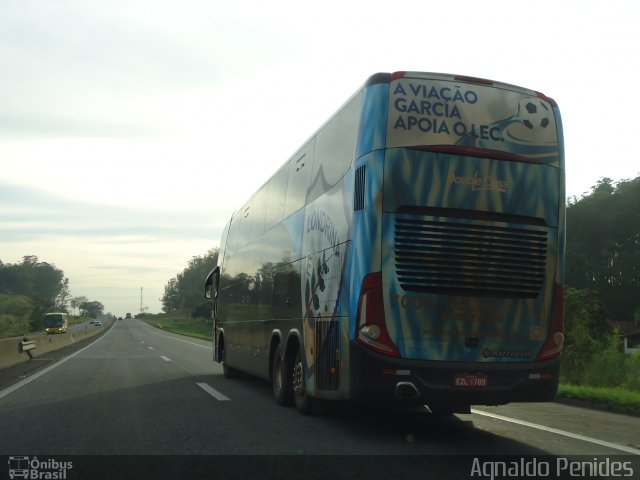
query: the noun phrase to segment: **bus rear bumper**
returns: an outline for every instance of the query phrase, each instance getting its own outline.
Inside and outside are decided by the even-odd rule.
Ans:
[[[560,357],[544,362],[489,362],[485,363],[441,362],[399,359],[372,352],[356,342],[350,342],[350,396],[352,400],[378,403],[427,404],[435,410],[442,410],[473,405],[499,405],[514,402],[537,402],[552,401],[557,393]]]

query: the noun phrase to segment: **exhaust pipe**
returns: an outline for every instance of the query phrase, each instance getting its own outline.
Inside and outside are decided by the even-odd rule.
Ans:
[[[412,400],[417,399],[420,395],[418,390],[413,383],[409,382],[397,382],[395,389],[396,396],[400,399],[407,400]]]

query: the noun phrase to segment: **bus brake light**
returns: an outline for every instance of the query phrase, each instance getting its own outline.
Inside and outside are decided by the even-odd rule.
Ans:
[[[385,320],[383,295],[382,280],[382,272],[376,272],[366,276],[363,281],[358,307],[357,332],[357,339],[360,343],[377,352],[392,356],[400,357],[398,351],[388,333]]]

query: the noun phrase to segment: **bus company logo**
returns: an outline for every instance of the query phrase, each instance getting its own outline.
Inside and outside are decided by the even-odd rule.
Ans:
[[[485,358],[530,358],[533,354],[529,351],[515,351],[497,350],[485,348],[482,353]]]
[[[455,174],[455,172],[449,174],[447,180],[447,185],[465,185],[471,187],[471,191],[495,191],[503,193],[507,192],[512,186],[508,180],[490,176],[482,178],[476,170],[473,176],[459,176]]]
[[[45,460],[40,460],[36,457],[31,458],[27,456],[10,456],[8,460],[9,477],[11,480],[15,479],[36,480],[67,480],[67,471],[73,469],[73,462],[58,461],[54,459],[49,458]]]

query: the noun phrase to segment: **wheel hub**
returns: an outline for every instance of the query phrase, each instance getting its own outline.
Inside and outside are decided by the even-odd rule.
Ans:
[[[303,380],[304,378],[302,362],[298,362],[294,367],[293,372],[293,382],[292,380],[294,392],[297,394],[303,394]]]

